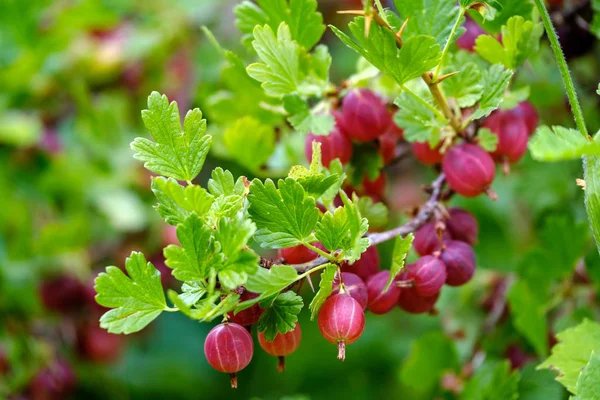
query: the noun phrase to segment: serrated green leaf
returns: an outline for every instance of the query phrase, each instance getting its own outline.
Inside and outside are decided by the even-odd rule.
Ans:
[[[348,221],[345,209],[342,207],[338,207],[333,214],[328,210],[317,224],[315,231],[315,235],[317,239],[325,248],[331,252],[335,251],[341,248],[344,241],[347,235],[348,225]]]
[[[189,307],[193,305],[199,301],[203,296],[207,294],[207,289],[205,281],[189,281],[183,283],[181,288],[182,292],[177,296]]]
[[[181,128],[179,111],[176,102],[169,103],[167,97],[156,92],[152,92],[148,99],[148,109],[141,112],[145,124],[155,141],[139,137],[131,143],[135,158],[144,162],[144,166],[152,172],[179,180],[193,180],[201,170],[209,150],[211,142],[211,136],[206,134],[206,120],[202,119],[202,112],[198,109],[191,110],[185,116],[183,132]]]
[[[333,186],[337,186],[340,177],[336,174],[326,174],[321,161],[321,143],[314,141],[312,144],[312,159],[309,169],[301,165],[293,166],[290,170],[288,176],[293,179],[297,180],[305,190],[307,195],[312,197],[316,200],[331,189]]]
[[[202,216],[207,213],[214,201],[214,197],[203,188],[196,185],[189,185],[185,188],[172,178],[153,177],[151,187],[153,192],[159,201],[155,207],[159,214],[168,224],[176,226],[181,223],[192,213]]]
[[[337,176],[337,182],[328,189],[322,196],[323,202],[332,202],[337,195],[340,189],[344,183],[346,179],[346,173],[344,172],[344,168],[340,160],[337,158],[330,162],[329,168],[325,170],[325,174],[329,176],[333,175]]]
[[[538,366],[538,369],[543,368],[550,369],[559,373],[556,379],[568,389],[571,393],[576,394],[577,390],[577,381],[582,370],[589,361],[593,352],[600,350],[600,324],[585,319],[581,324],[563,331],[557,334],[558,343],[553,347],[551,356]]]
[[[367,219],[362,217],[357,204],[359,199],[355,196],[353,200],[349,199],[345,192],[341,189],[340,196],[343,202],[349,230],[348,235],[344,243],[344,259],[348,261],[351,264],[358,260],[361,256],[362,253],[366,251],[370,244],[369,238],[364,237],[368,230],[368,223]]]
[[[392,263],[390,269],[390,273],[388,281],[384,289],[384,292],[387,291],[392,284],[394,280],[400,273],[404,267],[406,258],[411,248],[414,238],[414,234],[410,233],[405,237],[397,236],[395,240],[394,245],[392,256]]]
[[[428,142],[435,147],[442,137],[442,130],[448,123],[447,119],[442,121],[432,112],[432,110],[404,91],[394,102],[399,108],[394,117],[394,121],[398,126],[404,130],[404,136],[407,141],[412,142]]]
[[[479,140],[479,145],[485,150],[489,152],[494,152],[497,147],[499,138],[497,134],[493,133],[490,129],[486,128],[479,128],[477,136]]]
[[[479,101],[484,93],[483,78],[480,68],[476,63],[472,62],[457,65],[455,62],[450,62],[448,66],[443,68],[442,73],[446,74],[459,71],[459,73],[444,80],[441,85],[447,96],[454,98],[461,108],[471,107]]]
[[[586,140],[577,130],[567,128],[560,126],[555,126],[551,128],[547,126],[542,126],[537,129],[536,133],[531,139],[529,143],[529,148],[533,158],[539,161],[559,161],[579,158],[583,156],[587,156],[600,155],[600,135],[596,135],[593,140]]]
[[[388,209],[384,203],[380,202],[375,203],[369,196],[365,196],[360,198],[358,202],[358,207],[361,215],[367,219],[370,227],[373,228],[378,228],[385,227],[388,223]]]
[[[273,127],[262,123],[249,115],[238,120],[224,132],[224,143],[231,157],[241,165],[253,171],[257,170],[268,160],[275,150],[275,132]]]
[[[292,291],[288,291],[278,296],[274,301],[271,306],[264,311],[257,324],[258,332],[263,332],[266,340],[272,342],[279,333],[284,334],[293,330],[298,320],[298,315],[303,307],[303,302],[302,298]]]
[[[598,390],[600,387],[600,351],[597,350],[593,352],[588,362],[581,372],[578,378],[575,392],[578,400],[600,400],[600,391]]]
[[[263,299],[278,293],[285,288],[298,280],[298,276],[297,272],[293,267],[286,265],[276,265],[267,270],[263,268],[258,269],[257,273],[249,277],[246,287],[246,289],[252,292],[261,294]]]
[[[327,264],[324,271],[321,274],[318,292],[314,296],[309,306],[311,313],[311,320],[313,320],[318,313],[321,307],[332,292],[333,283],[336,274],[338,270],[338,266],[331,264]]]
[[[327,135],[334,128],[335,122],[333,116],[328,113],[315,112],[309,108],[305,100],[296,95],[284,96],[284,106],[287,112],[289,113],[288,120],[296,130],[304,134],[312,133],[316,135]]]
[[[211,178],[208,183],[208,189],[211,194],[216,197],[219,196],[242,196],[246,190],[242,176],[235,181],[231,172],[227,170],[223,170],[221,167],[217,167],[211,174]]]
[[[262,247],[271,248],[281,248],[290,247],[303,243],[307,243],[311,241],[312,232],[318,220],[319,212],[312,197],[307,197],[303,186],[292,178],[278,181],[278,189],[270,178],[263,183],[257,179],[252,182],[248,198],[250,205],[248,212],[258,228],[256,235]]]
[[[403,21],[408,18],[409,20],[403,34],[403,38],[408,38],[418,35],[426,35],[434,37],[439,45],[443,47],[447,41],[460,10],[456,5],[456,2],[441,0],[394,0],[398,12],[403,19],[394,28],[399,29]]]
[[[511,78],[513,74],[510,70],[505,69],[501,64],[494,64],[486,71],[485,71],[483,79],[485,90],[478,107],[471,119],[479,119],[488,116],[493,111],[498,108],[502,100]]]
[[[527,364],[521,371],[521,378],[519,382],[519,400],[564,400],[564,389],[554,380],[554,376],[550,371],[542,370],[536,370],[534,364]]]
[[[190,318],[197,320],[201,320],[208,311],[206,308],[200,309],[195,308],[191,308],[191,304],[186,303],[180,296],[178,293],[172,290],[168,290],[167,294],[170,300],[174,306],[178,308],[180,312],[181,312]]]
[[[547,332],[548,326],[546,314],[546,304],[548,300],[540,291],[533,289],[527,281],[521,279],[512,285],[508,294],[508,299],[515,328],[521,333],[534,348],[541,357],[547,355]]]
[[[123,333],[127,334],[139,331],[150,323],[167,307],[160,277],[160,273],[141,253],[133,252],[125,262],[126,276],[120,268],[112,266],[107,267],[105,272],[99,274],[95,281],[96,301],[101,305],[112,309],[104,314],[100,320],[100,326],[112,333]]]
[[[511,371],[510,364],[508,361],[486,361],[483,365],[478,368],[473,377],[467,384],[460,398],[462,400],[516,400],[519,396],[518,389],[519,375],[518,371]]]

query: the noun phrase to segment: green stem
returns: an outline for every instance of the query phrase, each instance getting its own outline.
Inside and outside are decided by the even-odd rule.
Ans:
[[[436,81],[439,76],[444,60],[456,34],[457,31],[461,24],[462,19],[465,15],[466,9],[462,8],[451,31],[443,50],[441,56],[440,61],[435,71],[433,80]]]
[[[179,310],[179,308],[175,307],[168,307],[168,306],[164,308],[163,311],[170,312],[178,312]]]
[[[329,265],[329,263],[325,263],[308,270],[300,275],[297,276],[299,277],[295,280],[298,281],[317,271],[324,269]]]
[[[566,90],[567,95],[569,100],[576,125],[580,132],[586,139],[591,140],[586,127],[582,111],[573,82],[565,57],[560,45],[557,34],[552,23],[550,16],[542,0],[534,0],[538,9],[557,62]]]
[[[404,86],[401,88],[404,90],[413,97],[430,110],[436,115],[436,117],[442,121],[447,121],[446,117],[438,110],[426,101],[416,94]]]
[[[387,18],[384,11],[385,11],[383,6],[382,5],[381,0],[375,0],[375,2],[378,12],[383,20],[387,23],[389,24],[387,20]]]
[[[309,243],[304,243],[304,246],[308,248],[316,253],[330,261],[335,261],[334,257],[330,254]]]

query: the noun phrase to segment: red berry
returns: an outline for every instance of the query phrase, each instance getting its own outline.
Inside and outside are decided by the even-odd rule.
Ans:
[[[524,121],[527,127],[528,133],[530,136],[534,133],[538,125],[539,121],[539,116],[537,111],[533,105],[529,101],[525,101],[520,103],[513,109],[508,112],[519,117]]]
[[[371,246],[360,256],[362,257],[350,266],[346,261],[341,265],[342,271],[346,272],[350,272],[355,274],[359,276],[364,282],[372,275],[376,273],[379,269],[379,254],[376,246]]]
[[[365,320],[364,313],[359,303],[348,294],[342,293],[327,299],[321,308],[318,317],[318,323],[319,329],[324,338],[331,343],[338,345],[338,359],[345,360],[345,346],[354,342],[361,336],[365,326]]]
[[[31,400],[61,400],[67,398],[76,386],[76,378],[74,373],[69,364],[65,361],[61,359],[57,359],[50,365],[39,371],[31,381],[29,389]]]
[[[236,373],[246,367],[251,361],[253,354],[253,341],[251,336],[245,328],[238,324],[234,323],[223,323],[216,326],[211,330],[206,338],[204,345],[204,350],[207,361],[212,367],[218,371],[230,374],[232,388],[237,388],[237,378]]]
[[[495,166],[492,157],[480,147],[476,145],[467,143],[463,143],[450,149],[444,157],[442,168],[450,187],[459,194],[465,197],[474,197],[488,190],[495,177]]]
[[[387,131],[386,131],[385,135],[392,135],[396,137],[398,139],[403,140],[404,138],[404,132],[402,128],[400,128],[397,124],[392,121],[392,122],[389,126]]]
[[[257,303],[250,307],[235,314],[235,316],[233,312],[229,313],[229,318],[230,322],[244,326],[251,326],[257,322],[264,311]],[[240,302],[253,299],[259,296],[258,294],[246,291],[240,296]]]
[[[361,142],[368,142],[376,139],[385,133],[392,122],[391,116],[382,100],[372,91],[365,89],[353,89],[343,99],[342,115],[340,120],[344,133],[351,138]]]
[[[413,246],[416,252],[421,256],[432,254],[437,248],[439,248],[443,240],[450,240],[451,236],[447,230],[443,231],[442,238],[439,237],[436,227],[436,222],[432,221],[424,225],[415,232]]]
[[[302,335],[300,325],[301,324],[297,323],[294,329],[284,334],[278,333],[272,342],[266,340],[262,331],[258,335],[258,339],[261,346],[268,354],[279,357],[278,369],[281,373],[285,368],[285,357],[292,353],[299,347]]]
[[[350,161],[352,154],[352,143],[350,139],[343,134],[337,124],[328,135],[316,135],[309,133],[306,138],[305,151],[306,156],[309,161],[312,160],[312,145],[313,141],[321,143],[321,149],[322,163],[325,167],[329,167],[330,164],[334,159],[339,158],[342,164],[346,164]]]
[[[476,244],[478,235],[478,225],[477,221],[473,215],[467,211],[459,208],[452,208],[448,210],[450,215],[446,222],[446,227],[452,239],[461,241],[469,244],[472,246]]]
[[[112,334],[101,328],[95,324],[86,324],[78,330],[77,338],[78,350],[81,356],[95,363],[107,363],[115,361],[120,355],[124,346],[123,336]]]
[[[171,245],[169,244],[174,244],[178,245],[179,241],[176,232],[176,226],[169,225],[165,225],[162,232],[162,237],[163,245],[166,246]]]
[[[413,281],[414,289],[419,296],[426,297],[430,297],[436,295],[440,291],[446,280],[447,276],[446,267],[442,261],[435,257],[431,256],[423,256],[415,264],[411,264],[408,269],[407,272],[408,279]]]
[[[10,365],[9,361],[8,356],[4,348],[5,347],[0,346],[0,378],[8,373],[10,369]]]
[[[445,283],[451,286],[460,286],[468,282],[473,276],[475,269],[475,255],[471,246],[463,242],[454,240],[444,241],[444,246],[441,252],[440,259],[446,267],[447,278]]]
[[[519,118],[508,112],[500,111],[494,111],[486,120],[483,125],[489,129],[498,136],[498,142],[496,150],[491,155],[498,161],[506,160],[511,163],[518,161],[525,154],[529,137],[527,127],[523,119]]]
[[[504,353],[504,357],[509,360],[511,365],[511,369],[515,370],[520,369],[528,363],[534,359],[528,354],[517,344],[513,343],[506,348]]]
[[[292,247],[279,250],[279,256],[288,264],[302,264],[313,260],[318,257],[317,253],[302,245]]]
[[[458,47],[464,50],[468,51],[473,52],[476,43],[476,39],[481,35],[486,33],[474,20],[467,16],[464,26],[466,30],[464,34],[459,37],[456,42]]]
[[[364,282],[358,275],[352,273],[346,272],[342,272],[341,276],[346,292],[358,302],[363,310],[367,309],[368,300],[368,296],[366,284]],[[336,274],[336,276],[333,282],[332,293],[331,297],[339,294],[339,275]]]
[[[367,176],[363,180],[362,185],[366,194],[370,196],[383,197],[386,188],[387,180],[385,173],[381,173],[377,179],[371,181]]]
[[[40,297],[44,306],[49,310],[62,313],[74,311],[81,308],[87,298],[87,288],[77,278],[67,275],[62,275],[42,282],[39,288]]]
[[[426,165],[434,165],[441,164],[443,160],[444,156],[440,152],[440,145],[433,149],[430,147],[429,143],[414,142],[412,145],[413,152],[416,158],[422,163]]]
[[[400,289],[393,283],[386,292],[382,292],[390,276],[390,271],[386,270],[371,276],[367,282],[368,300],[368,308],[372,313],[380,315],[385,314],[393,309],[397,302],[400,294]]]
[[[400,294],[398,298],[398,306],[405,311],[412,314],[419,314],[429,312],[433,309],[439,296],[439,292],[432,296],[426,297],[420,296],[416,291],[414,287],[402,287],[400,290]],[[398,280],[407,280],[409,275],[405,272],[399,276]]]
[[[386,165],[393,161],[396,155],[396,147],[398,140],[397,135],[396,137],[394,133],[387,132],[379,138],[379,154],[381,155],[384,165]]]

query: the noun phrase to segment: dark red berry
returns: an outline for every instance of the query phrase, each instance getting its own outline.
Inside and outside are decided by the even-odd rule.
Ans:
[[[216,326],[211,330],[206,338],[204,345],[204,350],[207,361],[213,368],[220,372],[229,373],[231,378],[231,384],[232,388],[237,388],[237,377],[236,373],[245,368],[251,361],[253,354],[253,341],[251,335],[245,328],[238,324],[234,323],[223,323]]]
[[[451,240],[449,241],[445,241],[440,255],[440,259],[446,267],[447,277],[445,283],[451,286],[460,286],[470,281],[474,273],[476,264],[474,251],[470,245],[461,241]]]
[[[288,264],[300,264],[308,262],[313,260],[318,257],[317,253],[302,245],[292,247],[279,250],[279,256]]]
[[[397,136],[392,133],[387,132],[378,139],[379,145],[378,149],[379,153],[382,158],[384,165],[391,163],[394,159],[396,155],[396,148],[398,140]]]
[[[389,126],[387,131],[386,131],[385,135],[392,135],[396,137],[398,139],[403,140],[404,138],[404,132],[402,128],[401,128],[392,121],[392,122]]]
[[[376,273],[379,269],[380,260],[379,259],[379,254],[376,246],[371,246],[360,256],[362,257],[350,266],[346,261],[341,265],[342,271],[346,272],[350,272],[357,275],[364,281],[365,281],[372,275]]]
[[[528,101],[523,101],[517,105],[514,109],[510,110],[510,114],[520,117],[525,123],[527,127],[528,133],[530,136],[534,133],[538,125],[539,121],[539,116],[537,111],[533,105]]]
[[[124,344],[124,336],[112,334],[101,328],[96,324],[86,324],[78,330],[77,341],[79,354],[84,358],[95,363],[109,363],[115,361],[121,355]]]
[[[432,254],[441,244],[445,240],[449,240],[452,238],[448,230],[443,231],[441,239],[436,228],[436,222],[432,221],[424,225],[415,232],[413,246],[416,252],[421,256]]]
[[[341,293],[327,299],[321,308],[318,317],[318,326],[321,333],[328,342],[338,345],[338,359],[345,360],[345,346],[354,342],[361,336],[365,326],[365,320],[364,313],[359,303],[346,293]]]
[[[478,222],[472,214],[465,210],[458,208],[452,208],[448,210],[450,215],[446,222],[446,227],[452,239],[462,241],[471,245],[472,246],[477,243],[478,231]]]
[[[0,344],[0,377],[4,376],[5,375],[9,372],[10,368],[10,363],[8,358],[8,354],[7,354],[5,349]]]
[[[480,147],[475,144],[464,143],[457,146],[453,147],[445,154],[442,168],[450,187],[459,194],[465,197],[474,197],[488,190],[495,177],[495,166],[492,157]]]
[[[342,272],[341,276],[346,292],[358,302],[363,310],[367,309],[368,300],[368,296],[366,284],[364,282],[358,275],[352,273],[346,272]],[[339,275],[336,274],[336,276],[333,282],[332,291],[331,297],[339,294]]]
[[[258,336],[259,344],[268,354],[279,357],[278,369],[281,373],[285,368],[285,357],[293,353],[299,347],[302,335],[301,331],[300,324],[296,323],[295,328],[291,331],[284,334],[278,333],[272,342],[265,339],[263,332],[259,332]]]
[[[46,309],[61,313],[74,311],[79,309],[86,303],[87,295],[87,288],[75,277],[67,275],[62,275],[46,280],[40,285],[39,290],[41,300]]]
[[[387,180],[385,173],[381,173],[377,179],[371,181],[367,176],[363,180],[362,185],[366,194],[372,196],[383,197],[386,188]]]
[[[74,373],[69,364],[65,361],[61,359],[57,359],[50,365],[39,371],[32,380],[29,387],[29,391],[31,400],[61,400],[67,398],[70,393],[74,390],[76,383],[76,378]]]
[[[257,303],[250,307],[235,314],[233,312],[229,313],[229,318],[230,322],[244,326],[251,326],[257,322],[264,311]],[[258,294],[246,291],[240,296],[240,302],[253,299],[259,296]]]
[[[412,314],[419,314],[429,312],[433,309],[439,297],[439,292],[432,296],[426,297],[420,296],[416,291],[414,287],[402,287],[400,290],[400,294],[398,298],[398,306],[405,311]],[[408,274],[404,271],[398,278],[399,281],[404,280],[408,280]]]
[[[386,270],[371,276],[367,282],[368,300],[368,308],[372,313],[380,315],[385,314],[392,310],[397,303],[400,292],[400,288],[395,285],[395,282],[389,287],[387,291],[383,292],[384,289],[390,276],[390,271]]]
[[[440,149],[441,145],[437,146],[438,147],[432,149],[428,143],[414,142],[412,145],[413,152],[416,158],[422,163],[426,165],[434,165],[441,164],[443,160],[444,156],[440,153]]]
[[[464,50],[468,51],[473,52],[476,43],[476,39],[481,35],[486,33],[474,20],[467,16],[464,26],[466,30],[456,41],[458,47]]]
[[[341,118],[342,131],[351,138],[361,142],[368,142],[376,139],[385,133],[392,122],[391,116],[382,100],[372,91],[365,89],[353,89],[344,97]]]
[[[496,150],[491,155],[498,161],[506,161],[513,163],[521,159],[527,149],[527,145],[529,137],[527,127],[523,119],[515,116],[508,112],[504,111],[494,111],[486,120],[483,125],[489,129],[498,136],[498,142]]]
[[[520,369],[525,366],[528,362],[535,359],[528,354],[517,344],[513,343],[507,347],[504,353],[504,357],[509,360],[511,365],[511,369],[515,370]]]
[[[411,264],[407,271],[408,280],[412,280],[416,293],[420,296],[425,297],[430,297],[436,295],[440,291],[446,280],[447,276],[446,267],[442,261],[433,256],[423,256],[415,264]]]
[[[305,149],[305,153],[308,160],[311,161],[313,153],[312,146],[313,141],[321,143],[321,151],[322,163],[325,167],[329,167],[330,163],[336,158],[340,159],[341,163],[345,165],[349,162],[352,156],[352,143],[350,139],[342,133],[342,132],[337,124],[328,135],[315,135],[310,133],[306,136]]]

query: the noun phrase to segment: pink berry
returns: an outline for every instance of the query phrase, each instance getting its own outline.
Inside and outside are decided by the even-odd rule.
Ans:
[[[408,279],[413,281],[414,288],[417,294],[422,297],[430,297],[436,295],[440,291],[446,280],[447,276],[446,267],[442,261],[435,257],[431,256],[423,256],[415,264],[411,264],[407,272]]]
[[[459,194],[465,197],[475,197],[488,190],[495,177],[495,166],[492,157],[480,147],[476,145],[467,143],[453,147],[445,154],[442,168],[450,187]]]
[[[78,329],[77,340],[79,354],[86,359],[95,363],[109,363],[115,361],[121,355],[124,344],[124,337],[120,335],[112,334],[101,328],[96,324],[87,324]]]
[[[467,16],[464,26],[466,29],[465,33],[458,38],[456,42],[458,47],[473,53],[476,42],[476,39],[481,35],[486,33],[474,20]]]
[[[279,250],[279,256],[288,264],[302,264],[313,260],[318,257],[317,253],[302,245],[292,247]]]
[[[251,335],[245,328],[238,324],[234,323],[223,323],[216,326],[211,330],[206,338],[204,345],[204,350],[207,361],[216,370],[230,375],[232,388],[237,388],[237,377],[236,373],[245,368],[251,361],[253,354],[253,341]]]
[[[81,308],[87,298],[87,289],[83,283],[73,276],[65,275],[61,275],[42,282],[39,288],[39,293],[43,304],[47,310],[61,313],[65,313],[75,311]]]
[[[383,197],[386,187],[387,181],[386,174],[382,173],[374,180],[369,180],[368,176],[363,179],[362,185],[366,194],[372,196]]]
[[[370,277],[367,282],[368,300],[368,308],[372,313],[380,315],[385,314],[392,310],[397,303],[400,292],[400,288],[393,283],[386,292],[383,292],[384,289],[390,276],[390,271],[386,270],[378,273]]]
[[[458,208],[452,208],[448,210],[450,216],[446,222],[446,227],[452,239],[461,241],[469,244],[472,246],[477,243],[478,231],[478,222],[472,214],[465,210]]]
[[[378,139],[379,145],[378,149],[379,153],[382,158],[384,165],[391,163],[394,159],[396,155],[396,147],[398,140],[396,135],[388,131],[384,134]]]
[[[475,269],[475,255],[471,246],[464,242],[453,240],[445,241],[441,252],[440,259],[446,267],[447,278],[445,283],[451,286],[460,286],[468,282],[473,276]]]
[[[497,161],[501,161],[505,160],[511,163],[513,163],[521,159],[526,152],[529,136],[527,127],[523,119],[517,118],[509,112],[503,111],[494,111],[486,120],[483,125],[489,129],[498,136],[498,142],[496,150],[491,154]]]
[[[331,343],[338,345],[338,359],[345,360],[345,346],[354,342],[361,336],[365,326],[365,320],[364,313],[359,303],[348,294],[342,293],[327,299],[321,308],[318,317],[318,323],[319,329],[324,338]]]
[[[442,233],[442,237],[440,238],[436,229],[436,222],[432,221],[424,225],[415,232],[413,246],[416,252],[421,256],[432,254],[441,244],[443,240],[450,240],[451,236],[447,229]]]
[[[429,312],[434,308],[439,296],[439,292],[432,296],[426,297],[420,296],[416,291],[414,287],[402,287],[400,290],[400,294],[398,298],[398,306],[405,311],[412,314],[419,314]],[[405,272],[399,276],[398,280],[407,280],[409,275]]]
[[[343,131],[351,138],[361,142],[368,142],[376,139],[385,133],[392,122],[391,117],[384,102],[372,91],[365,89],[353,89],[344,97],[342,110],[341,123]]]
[[[440,145],[433,149],[430,147],[429,143],[414,142],[412,145],[413,152],[416,158],[422,163],[426,165],[434,165],[441,164],[443,160],[444,156],[440,152]]]
[[[404,138],[404,132],[402,128],[401,128],[392,121],[392,122],[389,126],[387,131],[386,131],[385,135],[392,135],[396,137],[398,139],[403,140]]]
[[[279,357],[278,369],[281,373],[285,368],[285,357],[293,353],[299,347],[302,335],[300,326],[297,322],[293,330],[283,334],[278,333],[272,342],[265,339],[263,332],[259,332],[258,336],[259,344],[268,354]]]
[[[345,165],[350,161],[352,154],[352,143],[350,139],[343,134],[338,125],[337,124],[328,135],[315,135],[310,133],[306,136],[305,149],[305,153],[308,160],[312,160],[312,145],[313,141],[321,143],[321,149],[322,163],[325,167],[329,167],[330,163],[336,158],[340,159],[341,163]]]
[[[250,307],[235,314],[235,316],[233,312],[229,313],[229,318],[230,322],[244,326],[251,326],[257,322],[264,311],[257,303]],[[240,296],[240,302],[253,299],[259,296],[258,294],[246,291]]]
[[[70,393],[74,390],[76,383],[76,377],[71,367],[65,360],[57,359],[50,365],[39,371],[32,380],[29,387],[29,392],[31,400],[56,400],[68,398]]]
[[[352,273],[346,272],[342,272],[341,276],[346,292],[358,302],[364,311],[367,307],[368,301],[368,297],[367,288],[363,280],[357,275]],[[332,291],[331,297],[339,294],[339,275],[336,274],[336,276],[333,282]]]
[[[380,263],[378,250],[375,246],[371,246],[360,256],[362,257],[350,266],[346,261],[341,265],[342,271],[346,272],[350,272],[355,274],[359,276],[364,282],[372,275],[376,273],[379,269],[379,265]]]
[[[539,115],[537,111],[533,105],[528,101],[523,101],[517,105],[514,109],[510,110],[510,113],[519,117],[524,121],[527,127],[528,133],[530,136],[534,133],[538,125],[539,121]]]

